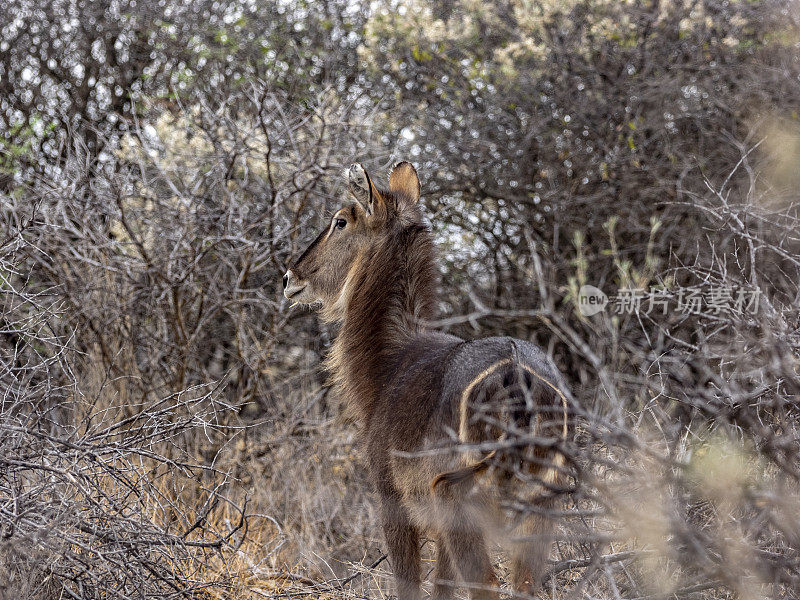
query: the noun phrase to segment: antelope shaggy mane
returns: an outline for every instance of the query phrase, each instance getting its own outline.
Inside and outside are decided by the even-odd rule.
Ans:
[[[559,445],[571,435],[569,394],[560,373],[542,350],[531,342],[502,336],[469,341],[434,330],[427,324],[436,317],[438,283],[432,236],[420,209],[420,181],[413,165],[400,161],[390,173],[388,189],[379,188],[360,164],[351,165],[346,175],[351,201],[337,211],[327,226],[283,276],[284,296],[297,304],[318,306],[322,320],[340,323],[340,330],[327,360],[332,383],[360,424],[366,463],[379,500],[383,528],[400,600],[421,599],[420,535],[436,540],[436,560],[432,596],[435,600],[452,597],[457,582],[467,586],[473,599],[498,599],[499,585],[488,553],[496,541],[508,554],[513,590],[529,595],[541,586],[556,523],[546,513],[555,506],[567,470]],[[543,508],[535,514],[510,515],[500,508],[504,500],[519,498]],[[504,444],[510,431],[522,432],[529,444]]]

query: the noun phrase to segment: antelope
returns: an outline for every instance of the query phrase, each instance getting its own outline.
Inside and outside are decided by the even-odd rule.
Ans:
[[[567,391],[562,376],[546,354],[533,343],[508,337],[493,337],[469,341],[430,328],[437,309],[437,272],[432,235],[420,210],[420,181],[413,165],[401,161],[390,172],[388,189],[379,188],[359,163],[347,170],[348,189],[354,201],[337,210],[326,227],[283,276],[284,296],[293,303],[318,307],[322,320],[341,325],[327,360],[332,384],[360,423],[369,475],[379,498],[382,524],[399,600],[421,599],[420,538],[423,534],[437,543],[432,597],[436,600],[451,598],[458,577],[475,600],[498,599],[498,583],[489,554],[490,543],[501,531],[507,548],[514,592],[533,594],[541,585],[556,525],[541,510],[497,528],[508,516],[500,504],[523,489],[524,499],[546,509],[553,506],[557,494],[551,493],[565,477],[564,456],[557,448],[569,434]],[[524,448],[508,443],[516,432],[530,434]]]

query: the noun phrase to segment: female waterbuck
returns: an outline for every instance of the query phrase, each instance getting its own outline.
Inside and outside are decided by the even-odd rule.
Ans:
[[[505,336],[469,341],[428,329],[437,307],[437,277],[431,236],[419,209],[420,183],[413,165],[402,161],[390,172],[388,191],[377,187],[360,164],[351,166],[346,177],[355,202],[337,210],[330,223],[283,277],[284,295],[295,303],[320,305],[322,318],[342,325],[327,362],[333,383],[361,422],[370,474],[380,498],[382,522],[400,600],[420,599],[420,533],[435,538],[438,547],[433,598],[450,597],[456,576],[467,585],[473,598],[497,598],[497,584],[487,550],[487,538],[503,542],[510,555],[513,589],[529,594],[538,588],[546,565],[554,526],[545,513],[563,476],[563,455],[556,449],[569,432],[567,398],[561,375],[537,345]],[[499,502],[517,497],[539,508],[507,526],[501,526]]]

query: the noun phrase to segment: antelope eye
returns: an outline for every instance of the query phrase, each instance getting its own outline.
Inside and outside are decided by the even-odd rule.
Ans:
[[[335,222],[335,228],[338,229],[343,229],[347,226],[347,222],[346,220],[341,218],[337,218]]]

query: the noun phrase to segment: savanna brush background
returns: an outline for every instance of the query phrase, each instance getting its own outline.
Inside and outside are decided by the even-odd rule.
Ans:
[[[281,276],[346,198],[345,167],[357,160],[379,175],[400,159],[412,160],[421,176],[423,209],[438,245],[442,282],[439,328],[467,338],[507,334],[543,345],[565,375],[584,414],[568,449],[573,472],[542,598],[796,598],[800,587],[800,220],[800,6],[788,0],[344,2],[165,0],[5,0],[0,12],[0,599],[382,597],[394,593],[355,426],[343,412],[320,366],[337,330],[281,298]],[[668,310],[606,311],[586,318],[577,309],[578,290],[589,283],[614,296],[633,287],[669,300]],[[757,292],[754,310],[677,310],[679,289]]]

